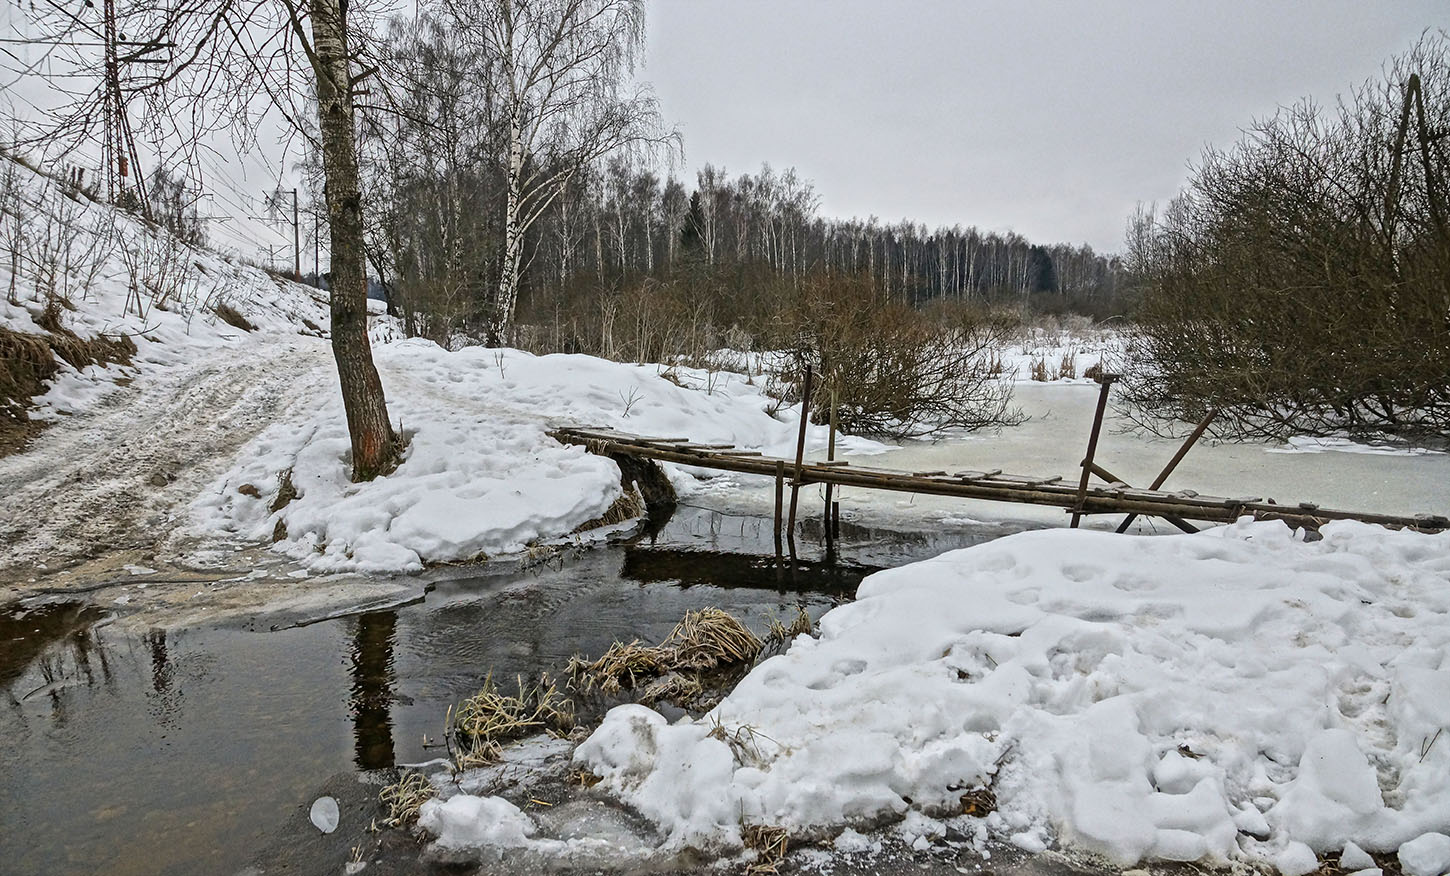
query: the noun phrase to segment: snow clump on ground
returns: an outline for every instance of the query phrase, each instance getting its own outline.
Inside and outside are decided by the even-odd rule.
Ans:
[[[683,437],[783,455],[794,452],[799,416],[783,408],[778,419],[765,412],[773,404],[758,384],[741,375],[673,368],[665,378],[658,366],[622,364],[584,355],[535,355],[515,350],[471,347],[451,352],[422,339],[378,345],[375,354],[393,419],[409,443],[397,471],[368,483],[351,483],[346,459],[350,446],[339,392],[333,385],[314,407],[276,424],[239,453],[237,464],[192,506],[203,530],[259,542],[283,535],[277,547],[317,572],[348,570],[377,572],[421,569],[426,562],[458,561],[522,551],[534,542],[561,537],[602,516],[622,493],[619,469],[613,461],[556,441],[546,433],[559,424],[601,426],[654,437]],[[274,511],[281,473],[288,472],[297,497]],[[859,452],[885,448],[864,439],[846,437],[837,443]],[[809,428],[808,447],[824,447],[827,427]],[[688,490],[691,478],[676,473],[677,487]]]
[[[854,601],[822,617],[819,637],[800,636],[786,653],[762,662],[711,714],[672,722],[642,705],[618,706],[575,752],[576,764],[602,777],[601,786],[658,824],[669,848],[740,849],[744,823],[786,827],[797,837],[841,837],[845,845],[860,844],[852,830],[896,819],[927,841],[948,821],[982,841],[992,836],[1033,852],[1052,846],[1093,853],[1120,867],[1147,860],[1261,863],[1296,876],[1327,855],[1364,863],[1363,851],[1398,852],[1407,873],[1436,876],[1449,867],[1450,745],[1436,740],[1450,721],[1450,536],[1397,532],[1355,522],[1331,522],[1312,543],[1278,522],[1244,522],[1191,536],[1136,538],[1075,529],[1022,533],[868,577]],[[454,799],[429,822],[434,832],[466,845],[469,803]],[[964,816],[960,797],[985,785],[995,793],[996,809],[980,818]]]

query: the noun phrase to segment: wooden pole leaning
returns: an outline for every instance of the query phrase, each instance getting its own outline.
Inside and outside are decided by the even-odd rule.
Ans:
[[[794,472],[792,480],[790,504],[786,533],[790,556],[794,560],[797,556],[795,541],[795,529],[797,517],[799,491],[802,485],[803,475],[804,452],[813,384],[813,368],[808,364],[805,373],[802,397],[802,405]]]
[[[1077,492],[1077,499],[1073,509],[1070,527],[1075,529],[1079,526],[1087,496],[1087,490],[1103,419],[1111,385],[1120,376],[1115,374],[1102,374],[1101,379],[1101,386],[1085,458],[1081,464],[1082,472]]]
[[[1151,484],[1150,490],[1159,490],[1181,461],[1204,433],[1218,413],[1217,409],[1210,409]],[[1130,512],[1115,531],[1120,534],[1126,531],[1138,515]]]

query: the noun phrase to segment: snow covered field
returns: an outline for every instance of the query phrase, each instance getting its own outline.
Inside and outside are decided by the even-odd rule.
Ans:
[[[686,437],[782,454],[793,452],[797,425],[787,408],[776,418],[764,412],[769,403],[758,384],[738,375],[674,369],[667,380],[659,366],[621,364],[582,355],[535,356],[520,351],[467,348],[452,352],[416,338],[379,346],[375,353],[393,416],[410,442],[398,471],[367,484],[350,483],[343,460],[349,446],[338,392],[329,391],[313,406],[275,425],[238,454],[238,464],[198,499],[193,509],[203,530],[251,541],[267,541],[281,521],[287,533],[279,548],[314,571],[391,571],[420,569],[424,564],[519,552],[536,542],[560,538],[603,514],[621,494],[618,468],[612,461],[554,441],[546,430],[562,424],[606,426],[645,435]],[[283,471],[288,471],[299,497],[277,511],[271,511]],[[885,448],[864,439],[847,439],[846,446],[861,453]],[[825,445],[826,427],[812,427],[808,441],[817,448]],[[692,490],[693,478],[679,476],[680,490]]]
[[[619,706],[574,754],[576,763],[602,777],[604,787],[660,825],[667,847],[738,851],[744,824],[786,826],[798,838],[835,838],[842,850],[860,844],[856,830],[892,821],[921,848],[940,841],[949,825],[983,844],[997,838],[1034,852],[1049,847],[1095,854],[1117,867],[1147,860],[1260,863],[1297,876],[1317,869],[1319,855],[1355,871],[1374,867],[1362,850],[1397,853],[1406,874],[1435,876],[1450,869],[1450,747],[1438,737],[1450,724],[1450,536],[1397,533],[1355,523],[1331,524],[1315,542],[1276,523],[1242,523],[1193,536],[1142,539],[1068,529],[1023,533],[869,577],[855,601],[823,616],[818,638],[800,637],[786,653],[763,662],[708,716],[671,722],[643,706]],[[530,818],[504,801],[460,797],[425,808],[425,823],[445,847],[529,844]],[[981,818],[962,815],[962,796],[985,786],[995,793],[995,811]]]

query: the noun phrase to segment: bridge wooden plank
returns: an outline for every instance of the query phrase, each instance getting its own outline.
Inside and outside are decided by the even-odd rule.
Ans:
[[[819,483],[993,501],[1054,506],[1089,514],[1116,513],[1147,514],[1162,517],[1190,531],[1183,518],[1214,522],[1230,522],[1241,514],[1312,527],[1329,520],[1346,519],[1431,531],[1450,529],[1450,518],[1436,514],[1401,516],[1320,508],[1315,503],[1272,504],[1259,497],[1229,498],[1202,496],[1191,490],[1168,491],[1132,488],[1119,480],[1092,486],[1082,495],[1060,476],[1046,477],[966,470],[947,476],[945,472],[915,472],[854,465],[835,460],[802,463],[798,483]],[[580,444],[606,454],[623,454],[707,468],[774,477],[780,465],[792,462],[726,445],[697,444],[681,438],[651,438],[624,433],[607,427],[566,427],[549,433],[562,442]],[[599,449],[598,441],[611,446]]]

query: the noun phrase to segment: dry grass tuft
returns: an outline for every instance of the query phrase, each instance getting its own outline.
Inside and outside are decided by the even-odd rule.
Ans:
[[[616,525],[641,517],[645,512],[645,504],[639,493],[632,489],[626,489],[601,516],[585,522],[574,529],[570,534],[577,534],[599,528]]]
[[[83,340],[56,322],[54,330],[44,334],[18,332],[0,326],[0,456],[23,446],[30,436],[39,430],[40,424],[31,422],[27,412],[31,405],[31,399],[45,390],[44,384],[59,370],[58,358],[81,370],[90,364],[128,363],[137,350],[130,338],[99,336]]]
[[[707,735],[726,744],[730,749],[737,763],[745,765],[761,765],[766,760],[758,740],[763,740],[778,745],[776,741],[747,724],[743,724],[731,730],[716,716],[711,715],[712,728]]]
[[[745,826],[742,835],[745,846],[757,853],[756,860],[744,871],[752,876],[776,876],[789,848],[789,832],[783,827],[753,824]]]
[[[997,802],[994,791],[989,787],[982,787],[965,792],[960,798],[961,810],[962,814],[974,817],[985,817],[997,810]]]
[[[770,623],[767,638],[767,644],[776,645],[791,641],[798,635],[813,633],[814,626],[809,615],[803,607],[798,607],[798,611],[796,616],[789,625],[782,624],[779,619],[773,618]]]
[[[600,658],[592,662],[580,656],[573,657],[566,670],[575,688],[584,691],[596,690],[607,695],[638,687],[643,682],[654,680],[640,695],[640,702],[652,702],[664,699],[678,702],[692,700],[703,694],[704,686],[695,675],[724,666],[748,663],[760,653],[763,643],[733,616],[717,608],[689,611],[658,646],[645,646],[637,639],[626,644],[617,642]]]
[[[1077,377],[1076,356],[1076,351],[1069,350],[1063,354],[1058,370],[1058,378],[1071,379]]]
[[[507,696],[498,690],[490,674],[485,680],[482,689],[449,712],[449,727],[463,748],[457,760],[461,769],[498,760],[501,743],[539,732],[566,735],[574,726],[573,705],[545,675],[533,683],[525,683],[522,678],[516,679],[518,693]]]
[[[243,331],[252,332],[257,328],[230,304],[222,303],[215,306],[214,311],[218,317],[228,324]]]
[[[692,702],[704,693],[704,686],[697,678],[672,672],[646,685],[637,700],[645,705],[661,701],[666,701],[683,704]]]
[[[741,622],[725,611],[713,607],[688,612],[659,647],[673,651],[673,659],[669,661],[671,668],[701,671],[715,668],[721,665],[748,662],[758,654],[763,644]]]
[[[1045,359],[1039,358],[1035,358],[1031,361],[1029,373],[1030,379],[1037,382],[1049,382],[1049,377]]]
[[[383,824],[392,827],[404,827],[417,821],[421,805],[436,795],[436,791],[429,781],[420,773],[409,772],[403,775],[398,782],[385,786],[379,794],[379,800],[388,810],[388,815]]]
[[[293,469],[289,468],[278,474],[278,491],[273,501],[269,507],[269,511],[275,513],[300,496],[292,480]]]
[[[566,672],[586,691],[596,689],[605,694],[612,694],[624,689],[633,689],[639,681],[658,676],[666,670],[666,657],[661,648],[643,645],[638,639],[627,643],[614,643],[604,655],[592,663],[577,655],[567,665]]]

